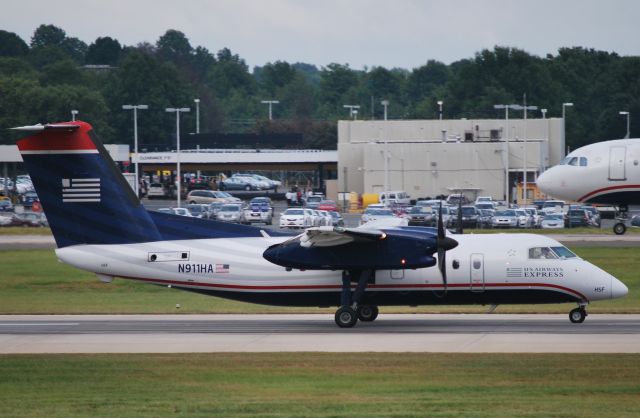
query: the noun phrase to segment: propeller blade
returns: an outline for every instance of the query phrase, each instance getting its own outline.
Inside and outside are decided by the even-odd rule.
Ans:
[[[462,215],[462,193],[460,193],[460,195],[458,207],[457,219],[456,232],[458,234],[463,234]]]
[[[437,226],[438,235],[438,239],[444,238],[445,237],[445,233],[444,226],[442,218],[442,201],[440,201]]]
[[[440,202],[438,221],[437,248],[437,260],[438,268],[441,272],[444,288],[443,297],[446,296],[448,287],[447,282],[446,259],[446,252],[451,249],[455,248],[458,244],[456,240],[446,236],[444,225],[442,219],[442,203]]]

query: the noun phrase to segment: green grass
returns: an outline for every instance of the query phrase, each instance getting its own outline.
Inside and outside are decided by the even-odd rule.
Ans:
[[[0,227],[0,235],[52,235],[51,231],[49,227],[40,227],[14,226],[12,227]]]
[[[0,417],[24,416],[55,417],[80,416],[104,417],[211,416],[275,417],[294,416],[317,417],[516,417],[637,417],[640,410],[640,355],[609,355],[571,354],[534,355],[528,354],[300,353],[225,354],[115,355],[20,355],[0,356]]]
[[[0,251],[0,314],[18,314],[145,313],[176,313],[176,304],[181,304],[180,313],[226,313],[333,312],[335,309],[273,307],[237,302],[117,278],[112,284],[102,284],[94,275],[58,262],[52,250],[20,250],[16,251]],[[598,302],[589,307],[590,312],[640,313],[640,259],[637,247],[619,248],[583,247],[574,249],[577,254],[619,278],[629,287],[630,291],[626,298],[615,300]],[[384,307],[382,312],[456,312],[479,313],[487,311],[487,307],[477,306],[433,306],[416,308],[404,307]],[[496,312],[541,313],[568,313],[569,305],[510,305],[500,306]]]

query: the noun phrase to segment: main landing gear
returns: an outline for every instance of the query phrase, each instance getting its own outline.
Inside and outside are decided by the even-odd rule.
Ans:
[[[341,307],[335,312],[335,321],[338,326],[342,328],[350,328],[356,325],[357,321],[369,322],[373,321],[377,318],[379,311],[377,306],[369,305],[358,305],[366,289],[368,283],[373,276],[373,270],[365,270],[363,271],[344,271],[342,279]],[[355,292],[351,295],[351,285],[352,279],[356,278],[359,273],[359,276]]]
[[[571,310],[569,314],[569,318],[572,323],[580,323],[584,322],[584,321],[588,315],[586,311],[586,305],[582,304],[577,308]]]

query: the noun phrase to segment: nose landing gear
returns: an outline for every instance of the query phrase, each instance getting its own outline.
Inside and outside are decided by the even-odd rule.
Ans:
[[[586,318],[588,314],[587,315],[586,309],[584,305],[580,305],[579,307],[574,309],[570,311],[569,316],[570,321],[573,323],[583,323]]]

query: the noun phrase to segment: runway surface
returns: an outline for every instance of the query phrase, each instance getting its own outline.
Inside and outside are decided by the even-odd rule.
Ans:
[[[334,324],[333,315],[136,315],[0,316],[0,353],[89,353],[248,352],[300,351],[345,352],[533,352],[640,353],[640,315],[590,315],[583,324],[571,324],[566,315],[506,315],[502,314],[468,315],[413,315],[383,314],[373,323],[360,323],[352,329],[340,329]]]

